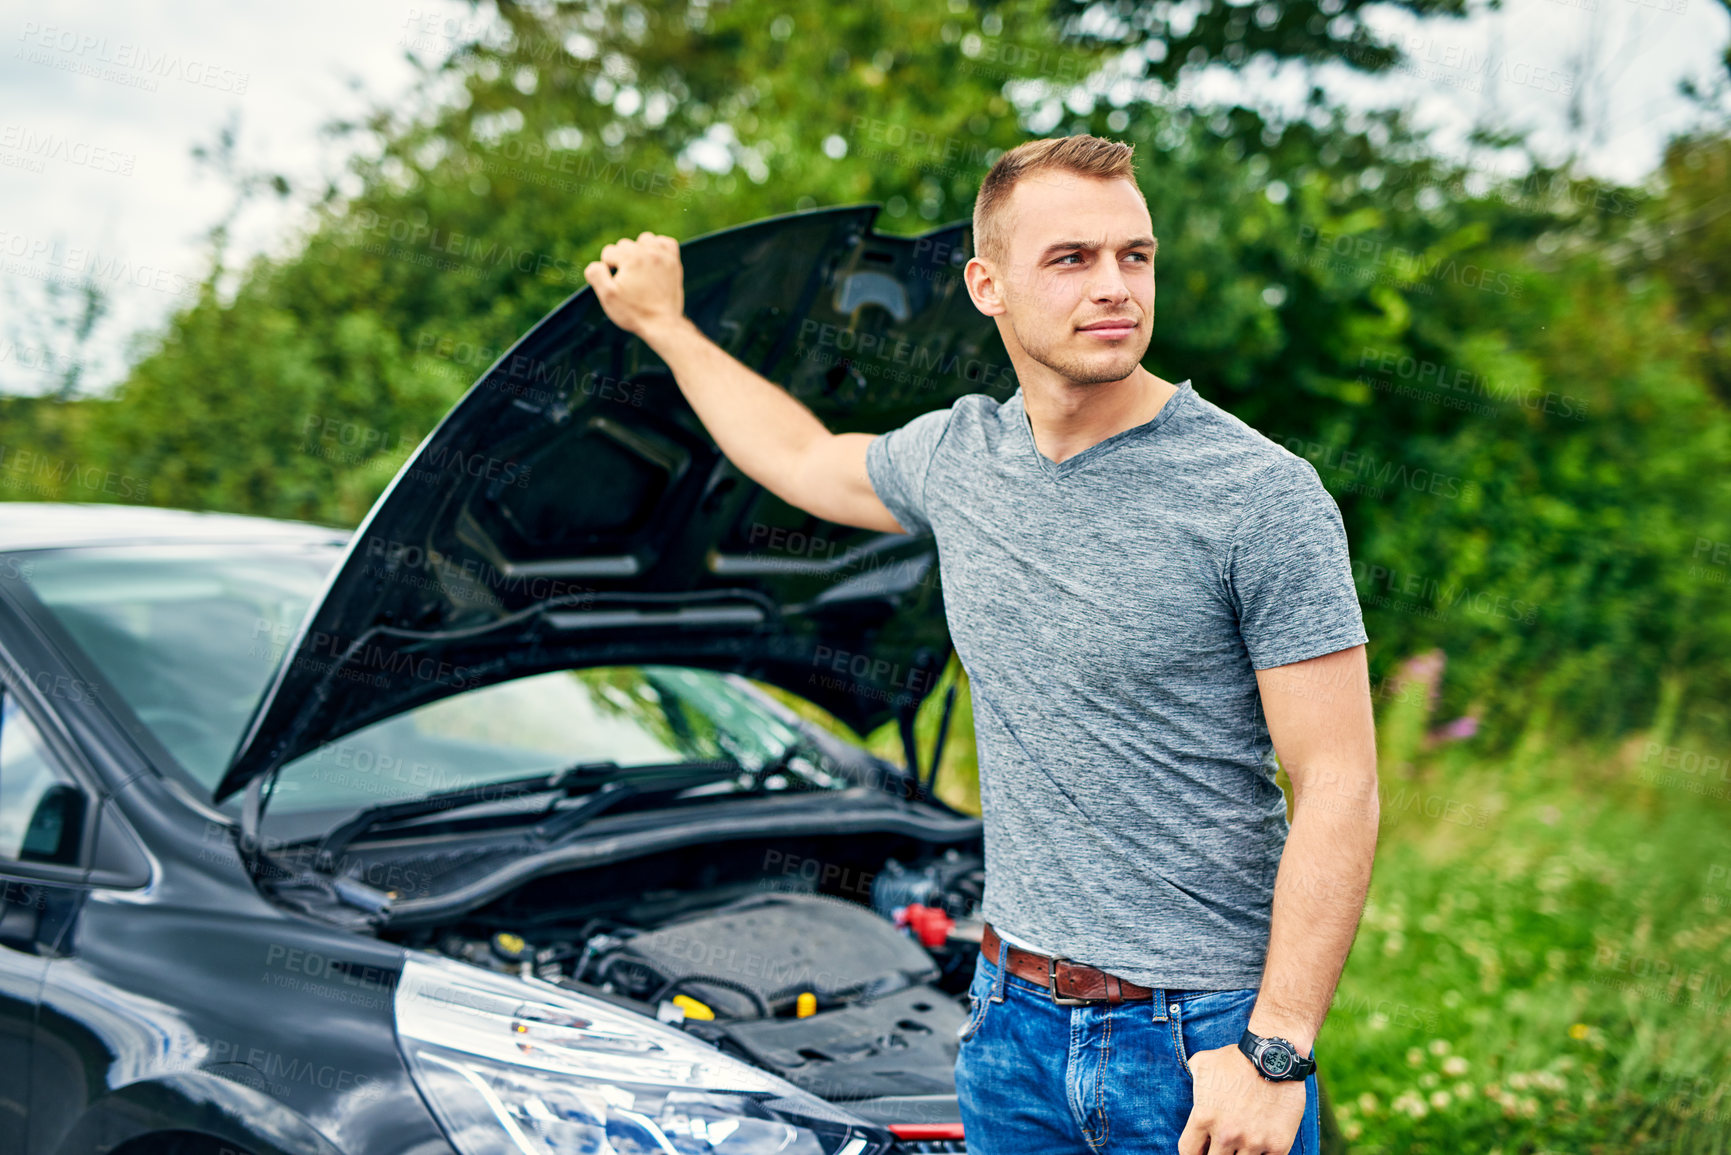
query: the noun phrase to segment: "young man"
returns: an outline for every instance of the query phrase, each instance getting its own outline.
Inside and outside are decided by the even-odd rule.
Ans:
[[[974,304],[997,323],[1020,386],[1005,403],[974,393],[884,435],[829,433],[805,406],[716,347],[685,318],[677,242],[649,233],[607,245],[584,272],[608,315],[661,355],[722,451],[747,474],[793,505],[840,524],[936,536],[948,621],[973,692],[986,846],[985,934],[955,1073],[971,1155],[1110,1151],[1229,1155],[1318,1151],[1318,1103],[1312,1049],[1358,925],[1371,870],[1378,820],[1374,740],[1362,624],[1340,514],[1312,466],[1194,392],[1142,368],[1154,318],[1156,237],[1125,145],[1088,136],[1032,141],[1006,153],[985,177],[974,211],[975,254],[963,272]],[[1273,773],[1275,753],[1295,788],[1292,821]]]

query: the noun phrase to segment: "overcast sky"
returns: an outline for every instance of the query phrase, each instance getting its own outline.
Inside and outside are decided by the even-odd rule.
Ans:
[[[48,282],[94,267],[111,289],[114,313],[102,325],[86,366],[84,389],[98,392],[124,374],[127,335],[155,330],[205,272],[209,230],[228,210],[233,192],[192,160],[192,147],[214,142],[222,126],[238,118],[243,159],[309,178],[336,168],[332,145],[317,134],[322,123],[403,91],[414,76],[404,48],[437,48],[444,21],[472,22],[469,6],[450,0],[424,0],[412,5],[305,0],[293,5],[237,5],[209,0],[100,4],[90,0],[21,0],[0,19],[5,45],[0,83],[0,392],[40,392],[61,362],[38,344],[41,303]],[[1683,77],[1710,78],[1731,36],[1731,18],[1716,0],[1509,0],[1502,12],[1422,25],[1393,10],[1380,13],[1378,27],[1397,37],[1412,59],[1403,71],[1375,80],[1341,74],[1329,83],[1345,97],[1366,106],[1405,102],[1437,130],[1438,146],[1452,149],[1476,118],[1529,128],[1553,157],[1574,146],[1600,175],[1634,183],[1652,171],[1667,133],[1686,125],[1692,109],[1676,92]],[[261,207],[242,217],[234,242],[239,253],[282,249],[294,236],[296,209]],[[1301,79],[1252,75],[1261,99],[1301,98]],[[1234,82],[1198,88],[1200,96],[1225,95]]]

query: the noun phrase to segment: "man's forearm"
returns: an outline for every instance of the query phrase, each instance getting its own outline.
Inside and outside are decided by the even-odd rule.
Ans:
[[[1328,1010],[1356,932],[1369,885],[1377,837],[1379,810],[1374,792],[1368,798],[1340,793],[1297,798],[1275,885],[1269,947],[1258,997],[1248,1027],[1258,1035],[1284,1037],[1307,1057]]]
[[[669,367],[689,403],[725,456],[750,478],[789,502],[797,489],[795,470],[815,440],[829,436],[829,431],[811,411],[788,392],[754,372],[709,339],[687,318],[681,317],[645,334],[644,339]]]

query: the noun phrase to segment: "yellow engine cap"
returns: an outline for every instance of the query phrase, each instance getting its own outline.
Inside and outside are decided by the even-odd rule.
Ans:
[[[807,991],[799,994],[796,1001],[796,1016],[800,1018],[809,1017],[815,1014],[817,1010],[817,1001],[814,992]]]
[[[684,994],[675,994],[671,1000],[674,1004],[682,1008],[688,1018],[706,1020],[713,1020],[715,1016],[713,1010],[707,1005],[696,999]]]

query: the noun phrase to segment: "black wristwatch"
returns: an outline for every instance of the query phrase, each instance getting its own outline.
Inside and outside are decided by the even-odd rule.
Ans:
[[[1302,1081],[1315,1071],[1317,1065],[1313,1058],[1301,1058],[1293,1044],[1282,1038],[1260,1036],[1246,1029],[1238,1043],[1239,1048],[1250,1060],[1265,1079],[1271,1081]]]

